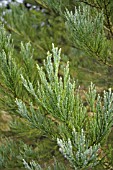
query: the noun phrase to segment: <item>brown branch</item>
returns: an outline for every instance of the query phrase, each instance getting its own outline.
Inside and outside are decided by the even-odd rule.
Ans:
[[[82,0],[77,2],[81,2],[85,4],[94,8],[100,9],[100,6],[98,6],[94,3],[92,4],[86,1],[85,1]]]
[[[110,14],[107,8],[110,3],[110,1],[106,4],[105,0],[102,2],[104,3],[105,13],[106,18],[107,22],[107,26],[112,37],[113,37],[113,33],[111,27],[110,18]],[[109,38],[111,38],[110,36]]]

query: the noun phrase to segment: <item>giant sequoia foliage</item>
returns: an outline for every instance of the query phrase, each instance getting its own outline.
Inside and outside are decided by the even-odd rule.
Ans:
[[[78,82],[74,80],[75,70],[79,72],[79,68],[73,69],[73,65],[85,66],[88,71],[94,63],[96,68],[91,71],[97,71],[99,66],[103,67],[100,72],[104,78],[106,72],[111,73],[113,65],[112,51],[113,27],[112,25],[113,21],[112,13],[113,3],[109,0],[91,0],[86,1],[62,0],[37,0],[31,1],[25,0],[24,4],[11,3],[7,10],[6,7],[1,8],[0,43],[0,106],[1,112],[0,114],[2,121],[9,123],[6,133],[5,127],[1,128],[0,151],[0,168],[5,169],[11,168],[14,169],[18,168],[31,170],[50,169],[54,169],[58,170],[69,169],[81,170],[96,167],[103,162],[102,169],[107,165],[107,169],[111,168],[110,155],[106,150],[107,139],[113,125],[113,95],[111,87],[100,95],[97,91],[95,86],[92,82],[85,92],[78,86]],[[43,162],[49,162],[50,165],[45,166]],[[61,48],[55,47],[53,43],[58,44]],[[55,156],[53,165],[53,160],[53,156]],[[83,63],[80,62],[82,58]]]

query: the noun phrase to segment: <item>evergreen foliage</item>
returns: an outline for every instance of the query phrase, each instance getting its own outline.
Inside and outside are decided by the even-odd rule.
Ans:
[[[53,41],[62,47],[66,44],[67,48],[62,50],[72,57],[74,47],[78,48],[80,53],[84,56],[88,55],[92,59],[97,60],[105,65],[108,69],[112,70],[112,38],[113,34],[112,25],[112,16],[111,11],[113,6],[111,0],[72,1],[71,6],[69,0],[60,0],[56,1],[50,0],[36,0],[31,2],[36,5],[35,9],[28,10],[21,4],[14,3],[10,4],[11,11],[2,7],[1,11],[2,15],[0,29],[0,104],[1,114],[4,112],[6,117],[11,114],[11,119],[9,123],[10,130],[7,132],[0,132],[2,136],[0,147],[0,168],[4,169],[13,168],[18,168],[32,170],[42,170],[43,168],[49,170],[53,169],[57,170],[70,169],[81,170],[95,167],[103,161],[108,162],[105,149],[106,145],[106,141],[111,131],[113,124],[113,95],[111,87],[100,95],[97,91],[95,86],[92,82],[88,89],[81,94],[81,89],[70,73],[68,57],[62,54],[60,49],[52,44],[52,51],[51,44]],[[55,155],[56,159],[58,158],[58,163],[55,159],[53,165],[45,167],[44,163],[45,161],[42,153],[51,152],[48,157]],[[40,147],[43,140],[47,140],[53,149],[44,147]],[[48,50],[46,59],[42,60],[45,56],[46,50]],[[27,140],[33,140],[30,145]],[[67,38],[70,31],[70,40]],[[66,33],[65,22],[68,30]],[[38,9],[39,4],[42,10]],[[63,160],[61,165],[60,158]],[[5,14],[2,13],[4,9]],[[66,160],[66,166],[64,164]],[[41,157],[43,162],[41,162]]]
[[[106,56],[108,56],[108,50],[110,49],[110,45],[107,40],[103,27],[104,27],[103,22],[104,19],[103,12],[101,13],[97,13],[97,11],[94,11],[96,16],[95,19],[92,15],[91,17],[91,12],[90,7],[84,6],[83,7],[75,8],[75,13],[69,12],[68,10],[66,11],[67,25],[68,26],[73,38],[73,41],[77,47],[85,51],[92,57],[97,57],[101,60],[105,60],[106,62]]]
[[[24,164],[26,169],[31,170],[35,170],[33,169],[38,170],[43,170],[43,169],[39,164],[34,161],[30,162],[30,166],[23,158],[23,162]],[[59,163],[55,160],[54,159],[54,163],[52,167],[53,168],[55,169],[53,170],[58,170],[56,169],[61,170],[66,170],[66,168],[63,164]],[[47,170],[51,170],[51,167],[50,166],[45,169]]]
[[[4,167],[11,168],[22,167],[22,159],[25,159],[29,161],[32,159],[35,159],[37,156],[37,152],[34,151],[31,146],[26,145],[26,144],[21,141],[17,142],[15,142],[11,139],[7,138],[6,139],[2,139],[3,141],[2,140],[3,144],[0,147],[0,169],[6,168]],[[16,160],[15,158],[16,156]]]

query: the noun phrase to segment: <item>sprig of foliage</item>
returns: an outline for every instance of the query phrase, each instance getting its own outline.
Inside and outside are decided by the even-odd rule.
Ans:
[[[36,92],[34,89],[34,88],[29,80],[28,81],[23,78],[23,75],[22,78],[23,84],[30,94],[32,94],[38,102],[47,112],[48,113],[57,119],[61,118],[59,119],[62,121],[66,121],[69,113],[73,112],[74,96],[75,83],[71,83],[70,77],[69,74],[69,67],[68,63],[67,66],[64,70],[65,73],[64,78],[64,79],[58,77],[58,72],[60,60],[60,51],[62,50],[59,50],[53,46],[53,51],[52,49],[53,54],[53,58],[54,62],[52,64],[52,54],[48,53],[47,62],[44,61],[44,67],[45,71],[43,71],[43,68],[38,65],[37,66],[38,71],[40,79],[40,83],[38,80],[37,86],[38,88]],[[54,116],[53,114],[54,112]]]
[[[31,170],[43,170],[43,169],[39,164],[34,161],[32,161],[28,164],[23,158],[23,163],[26,169]],[[50,168],[50,166],[45,169],[48,170],[53,170],[51,169],[58,170],[66,170],[67,169],[63,164],[58,162],[55,160],[54,159],[54,163]]]
[[[59,67],[61,54],[60,53],[61,50],[59,50],[53,46],[52,53],[47,52],[47,61],[44,60],[44,67],[40,67],[37,63],[37,67],[40,79],[37,83],[37,89],[35,89],[29,79],[26,80],[23,76],[21,76],[23,84],[26,89],[34,98],[39,107],[39,112],[35,111],[32,104],[30,104],[30,113],[27,109],[25,104],[21,100],[17,100],[16,103],[18,107],[18,111],[21,116],[26,119],[30,122],[35,126],[40,128],[48,134],[48,135],[53,134],[53,139],[58,138],[58,143],[62,149],[62,152],[71,163],[75,169],[79,168],[83,168],[89,166],[94,166],[98,164],[97,157],[97,153],[100,148],[100,143],[103,145],[105,137],[109,134],[111,127],[113,123],[112,118],[113,109],[112,105],[113,101],[113,95],[111,91],[105,92],[103,98],[98,95],[97,94],[95,87],[92,83],[87,93],[86,92],[86,97],[87,105],[85,106],[83,101],[80,96],[79,90],[75,89],[75,82],[71,82],[69,74],[69,67],[68,63],[65,69],[64,67],[64,77],[59,76]],[[74,139],[72,136],[71,131],[73,131],[73,128],[76,129]],[[60,137],[64,138],[61,141],[59,138]],[[73,155],[72,147],[75,152]],[[44,120],[44,116],[46,121],[39,121]],[[64,142],[68,139],[68,142]],[[40,123],[42,124],[40,127]],[[58,125],[59,127],[55,126]]]
[[[67,26],[71,35],[72,40],[73,38],[73,44],[74,42],[75,46],[83,50],[88,54],[93,57],[95,57],[101,60],[105,61],[108,59],[105,57],[109,56],[110,44],[110,43],[107,39],[104,30],[104,17],[103,12],[99,13],[95,10],[94,12],[96,17],[94,18],[91,8],[88,6],[84,6],[80,7],[78,8],[75,7],[75,13],[71,12],[73,11],[69,12],[67,9],[65,14],[67,21]]]
[[[96,145],[94,143],[94,145],[89,147],[89,142],[87,138],[86,140],[86,136],[84,131],[82,128],[80,133],[73,129],[72,135],[72,139],[68,138],[68,140],[66,141],[58,138],[57,141],[57,142],[60,147],[60,151],[64,156],[64,157],[68,159],[71,164],[74,168],[76,170],[83,169],[89,167],[93,167],[99,163],[99,156],[98,151],[100,148],[100,144]]]

